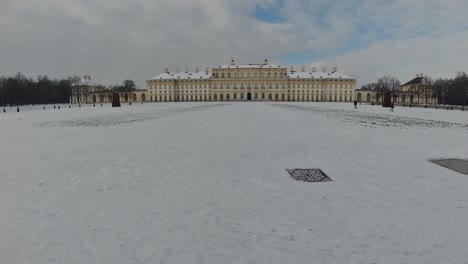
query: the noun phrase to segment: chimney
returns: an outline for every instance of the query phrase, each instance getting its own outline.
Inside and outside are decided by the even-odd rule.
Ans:
[[[175,73],[178,73],[178,68],[175,68],[174,72],[175,70]]]
[[[235,65],[234,59],[231,59],[230,65]]]
[[[291,72],[295,72],[295,67],[293,66],[291,66],[290,69]]]
[[[164,73],[169,73],[169,68],[165,67],[167,68],[164,68]]]
[[[265,59],[264,64],[264,65],[268,65],[268,59]]]
[[[312,67],[312,72],[316,72],[316,67]]]
[[[322,72],[325,73],[327,69],[325,68],[327,67],[322,67]]]
[[[334,66],[336,67],[333,67],[333,72],[337,72],[338,68],[339,67]]]
[[[205,70],[206,74],[208,74],[209,70],[209,68],[207,66]]]
[[[305,72],[305,66],[301,66],[301,72]]]
[[[188,68],[186,68],[185,71],[185,73],[188,73]]]
[[[199,67],[196,67],[195,70],[196,73],[200,72],[199,71]]]

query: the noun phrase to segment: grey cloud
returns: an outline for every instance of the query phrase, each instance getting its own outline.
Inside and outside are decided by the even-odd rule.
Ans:
[[[312,49],[318,52],[330,52],[341,49],[357,38],[369,47],[315,63],[330,65],[342,62],[349,71],[367,80],[375,77],[374,64],[383,65],[380,69],[392,69],[402,62],[409,72],[424,71],[418,63],[382,58],[383,63],[376,59],[387,48],[392,49],[394,53],[401,52],[402,57],[411,55],[410,48],[421,48],[413,44],[415,37],[432,36],[426,40],[435,44],[421,42],[427,55],[437,53],[433,60],[446,61],[453,56],[451,52],[463,52],[464,48],[454,41],[466,42],[466,35],[460,34],[454,37],[467,22],[464,15],[468,10],[464,1],[449,0],[449,5],[437,0],[391,1],[361,1],[358,6],[354,1],[315,1],[287,0],[279,11],[285,22],[281,24],[271,24],[255,20],[252,16],[256,5],[280,7],[277,0],[247,0],[229,1],[207,0],[113,0],[41,0],[21,0],[0,2],[0,31],[2,38],[0,49],[0,74],[11,74],[20,70],[28,75],[46,74],[57,77],[79,74],[90,74],[98,81],[108,85],[128,78],[134,79],[140,87],[145,87],[144,80],[161,72],[164,67],[179,69],[212,66],[225,63],[233,56],[239,62],[247,62],[249,57],[254,61],[261,62],[265,58]],[[379,33],[373,27],[384,29],[393,38],[384,42],[379,42]],[[358,27],[366,29],[363,34],[356,35]],[[442,51],[435,43],[440,45],[451,51]]]

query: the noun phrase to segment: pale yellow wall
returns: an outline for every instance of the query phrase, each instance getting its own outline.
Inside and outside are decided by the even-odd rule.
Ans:
[[[305,101],[354,101],[356,80],[304,79],[289,79],[287,76],[287,68],[213,68],[212,73],[213,79],[189,80],[149,80],[147,83],[148,93],[153,101],[220,101],[222,95],[222,100],[246,100],[249,92],[252,100]]]
[[[89,94],[106,90],[104,86],[91,86],[83,85],[81,86],[72,86],[71,88],[70,103],[88,103],[92,102],[92,96]]]

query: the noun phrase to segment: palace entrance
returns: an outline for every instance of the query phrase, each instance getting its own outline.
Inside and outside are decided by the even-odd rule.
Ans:
[[[247,100],[251,100],[251,94],[249,91],[247,94]]]

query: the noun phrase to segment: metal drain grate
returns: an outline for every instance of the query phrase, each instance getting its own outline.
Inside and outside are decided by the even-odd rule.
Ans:
[[[306,182],[326,182],[333,181],[320,169],[286,169],[287,171],[294,180]]]

